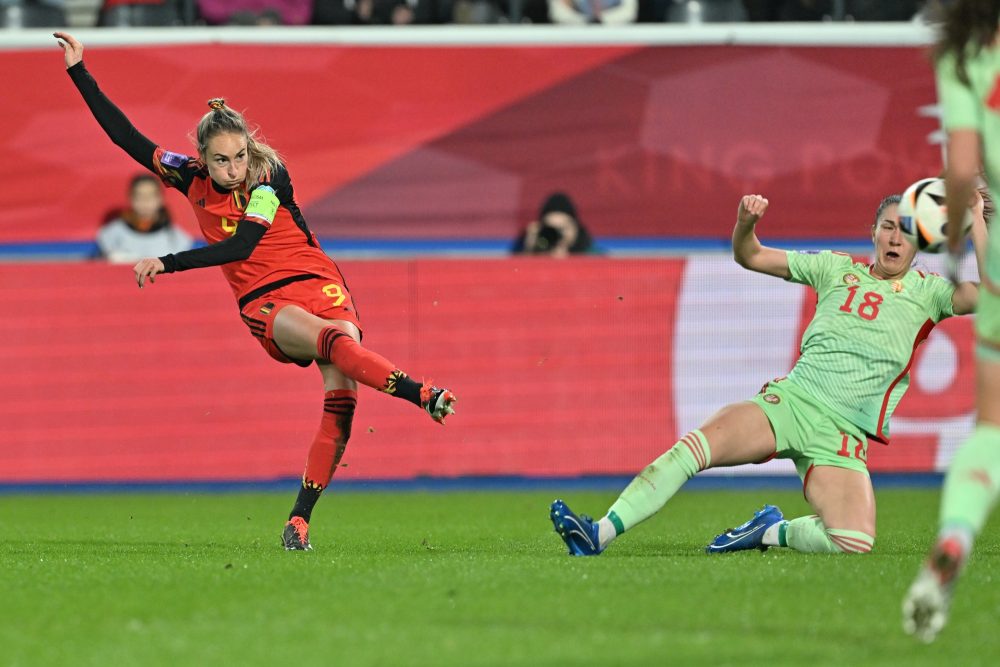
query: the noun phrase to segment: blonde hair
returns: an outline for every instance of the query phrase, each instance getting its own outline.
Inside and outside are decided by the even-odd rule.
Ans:
[[[200,158],[205,161],[208,142],[214,137],[224,133],[233,133],[245,136],[247,143],[248,166],[245,185],[249,188],[270,176],[276,168],[283,166],[282,158],[277,151],[262,141],[257,140],[258,128],[250,129],[243,114],[227,106],[224,98],[213,98],[208,101],[209,111],[199,121],[194,139]]]

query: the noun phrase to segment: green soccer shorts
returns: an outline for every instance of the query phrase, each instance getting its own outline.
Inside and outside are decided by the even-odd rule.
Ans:
[[[813,397],[786,379],[769,382],[752,401],[763,409],[770,422],[776,439],[776,458],[787,458],[792,460],[803,483],[809,470],[814,465],[827,465],[856,470],[867,475],[867,436],[861,429],[826,409]]]

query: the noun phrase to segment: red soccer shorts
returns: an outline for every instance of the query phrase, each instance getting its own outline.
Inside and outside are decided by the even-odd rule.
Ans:
[[[241,318],[271,357],[282,363],[293,363],[305,367],[309,366],[313,361],[293,359],[287,356],[274,341],[273,334],[274,319],[278,312],[287,305],[296,305],[310,313],[325,320],[346,320],[362,328],[351,296],[344,285],[327,278],[313,278],[292,283],[278,288],[247,303],[241,310]]]

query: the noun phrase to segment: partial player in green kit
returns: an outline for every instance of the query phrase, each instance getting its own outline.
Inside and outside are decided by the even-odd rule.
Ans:
[[[950,316],[973,313],[977,302],[977,284],[969,282],[954,285],[942,277],[910,268],[917,250],[899,230],[898,195],[887,197],[879,205],[871,232],[875,250],[873,263],[856,262],[848,255],[828,251],[813,253],[784,251],[761,245],[754,231],[769,202],[758,194],[741,198],[732,240],[735,261],[747,269],[813,287],[818,297],[816,312],[803,337],[799,359],[786,377],[769,382],[755,398],[722,408],[640,472],[598,522],[574,513],[561,499],[550,504],[550,519],[572,555],[598,555],[618,536],[656,513],[695,474],[708,468],[762,462],[775,457],[793,459],[814,514],[786,521],[778,507],[767,505],[744,524],[721,533],[705,549],[713,553],[783,546],[810,553],[868,553],[875,541],[875,500],[866,464],[868,439],[888,442],[890,417],[907,388],[914,352],[937,322]],[[982,197],[976,197],[972,235],[978,252],[986,246],[986,234]]]
[[[977,344],[977,423],[973,435],[963,443],[949,466],[942,493],[937,540],[903,601],[903,629],[930,643],[947,622],[954,587],[970,555],[976,536],[980,533],[1000,493],[1000,241],[995,234],[989,240],[985,263],[980,262],[982,283],[976,324]],[[949,5],[934,55],[939,98],[948,141],[945,184],[949,223],[949,276],[954,280],[966,243],[958,233],[962,202],[968,201],[978,183],[980,168],[984,164],[994,201],[1000,179],[1000,48],[997,41],[1000,18],[1000,0],[959,0]]]

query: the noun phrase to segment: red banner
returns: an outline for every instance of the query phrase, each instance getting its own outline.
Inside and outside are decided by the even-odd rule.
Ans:
[[[406,46],[207,44],[91,47],[86,62],[105,91],[152,140],[174,150],[191,151],[188,135],[211,97],[223,96],[262,128],[264,137],[286,156],[298,197],[315,232],[325,238],[513,239],[551,190],[565,190],[576,199],[583,220],[598,237],[728,238],[739,195],[758,191],[770,197],[769,225],[776,238],[855,239],[864,236],[881,197],[940,169],[940,148],[928,142],[939,121],[927,109],[936,99],[932,74],[922,47],[671,46]],[[0,180],[4,185],[4,223],[0,227],[0,243],[91,239],[106,210],[123,203],[126,182],[137,166],[103,135],[65,73],[55,45],[44,51],[0,50],[0,80],[17,93],[6,98],[0,136]],[[171,200],[175,218],[194,232],[191,214],[178,196]]]
[[[364,343],[418,378],[432,378],[459,394],[458,414],[440,427],[411,405],[363,387],[342,476],[357,479],[404,479],[419,476],[498,475],[557,476],[634,473],[726,403],[750,398],[766,380],[784,374],[795,360],[799,335],[809,314],[810,290],[740,269],[729,257],[703,255],[668,260],[542,259],[468,261],[342,262],[365,325]],[[138,291],[127,267],[92,264],[0,264],[0,339],[0,482],[203,480],[250,480],[299,475],[321,414],[323,393],[318,371],[272,362],[242,323],[225,281],[212,269],[166,276]],[[940,471],[971,427],[973,406],[972,334],[968,319],[954,318],[935,329],[914,363],[912,389],[896,413],[891,447],[871,446],[873,470]],[[737,474],[791,471],[786,461],[739,468]]]

